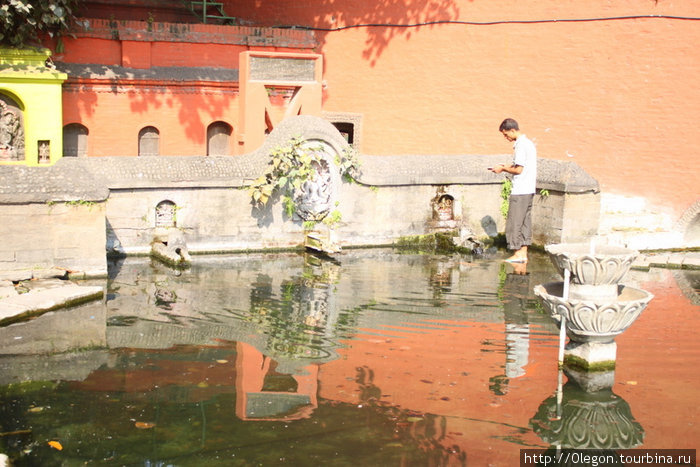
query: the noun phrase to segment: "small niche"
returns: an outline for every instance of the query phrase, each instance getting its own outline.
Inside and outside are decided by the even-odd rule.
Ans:
[[[38,162],[41,164],[50,164],[50,140],[38,140],[37,145],[38,143]]]
[[[443,221],[447,221],[454,220],[454,199],[451,195],[443,194],[437,198],[434,208],[434,220]]]
[[[175,203],[169,200],[166,200],[159,202],[155,209],[155,227],[159,227],[168,228],[176,226],[176,207]]]

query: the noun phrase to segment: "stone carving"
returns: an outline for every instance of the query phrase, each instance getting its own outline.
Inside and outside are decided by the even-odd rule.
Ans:
[[[47,140],[42,140],[38,142],[38,159],[39,163],[45,164],[50,162],[50,142]]]
[[[571,273],[571,283],[570,298],[590,298],[594,295],[607,295],[609,299],[617,296],[617,285],[630,268],[634,260],[638,256],[638,252],[621,247],[602,245],[591,245],[583,243],[577,244],[567,244],[547,245],[546,249],[552,262],[562,276],[567,268]]]
[[[174,202],[167,200],[161,202],[156,206],[155,215],[155,226],[167,228],[176,226],[175,220],[176,206]]]
[[[308,221],[315,220],[315,221],[322,220],[330,211],[332,207],[333,189],[331,169],[329,164],[323,157],[312,164],[317,173],[314,179],[307,180],[302,185],[294,194],[294,201],[297,207],[297,214],[304,220]]]
[[[593,396],[568,383],[564,388],[561,408],[558,407],[556,395],[544,400],[534,417],[530,421],[533,430],[541,439],[550,444],[569,449],[630,449],[641,445],[644,438],[644,429],[634,418],[627,402],[609,390],[602,391]],[[559,410],[561,417],[554,416]]]
[[[570,298],[566,300],[562,298],[563,286],[562,282],[555,282],[536,286],[533,292],[539,297],[546,297],[542,302],[554,320],[559,321],[561,316],[565,316],[567,329],[570,338],[578,342],[596,341],[600,342],[611,341],[630,326],[638,317],[653,297],[649,292],[624,286],[619,286],[620,293],[615,301],[603,303],[597,303],[593,300],[585,300]]]
[[[0,98],[0,160],[24,160],[24,134],[21,116],[19,110],[11,107]]]
[[[433,205],[434,215],[434,219],[442,221],[454,220],[454,210],[453,212],[454,201],[453,197],[449,195],[443,194],[437,200]]]

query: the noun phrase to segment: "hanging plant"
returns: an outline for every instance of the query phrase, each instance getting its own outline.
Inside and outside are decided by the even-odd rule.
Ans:
[[[509,178],[504,178],[502,183],[501,192],[501,196],[502,200],[501,205],[501,213],[504,218],[507,217],[508,212],[509,208],[509,198],[512,191],[512,180]]]
[[[279,147],[274,150],[264,173],[250,185],[249,190],[253,204],[259,208],[265,207],[275,193],[280,193],[285,213],[291,218],[299,209],[298,203],[300,199],[298,195],[302,192],[304,184],[308,181],[315,181],[319,175],[318,168],[323,167],[325,163],[323,159],[323,148],[319,146],[310,146],[300,137],[295,137],[285,146]],[[355,152],[346,150],[335,161],[341,174],[345,177],[352,177],[359,166]],[[321,220],[316,218],[310,222]]]

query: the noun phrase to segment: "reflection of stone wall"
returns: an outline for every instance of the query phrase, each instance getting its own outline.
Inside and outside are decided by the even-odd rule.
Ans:
[[[21,334],[12,326],[6,326],[0,327],[0,355],[22,355],[26,354],[39,355],[52,354],[73,351],[77,349],[87,349],[104,348],[106,344],[106,308],[104,303],[100,301],[95,301],[84,305],[73,307],[63,310],[59,313],[46,313],[36,319],[23,322]],[[37,367],[43,367],[47,366],[43,359],[37,359]],[[0,364],[0,375],[4,372]]]

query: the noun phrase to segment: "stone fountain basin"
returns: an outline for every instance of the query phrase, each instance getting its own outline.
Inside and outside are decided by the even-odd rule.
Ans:
[[[535,295],[539,297],[552,318],[558,322],[563,315],[566,319],[567,333],[571,340],[578,342],[608,342],[628,328],[639,316],[654,296],[645,290],[622,285],[617,286],[618,292],[617,297],[604,301],[589,299],[570,298],[566,300],[562,299],[564,282],[552,282],[535,286],[534,291]]]
[[[640,252],[623,247],[608,245],[592,245],[588,243],[564,243],[544,246],[549,255],[550,259],[562,277],[564,277],[564,270],[568,269],[571,273],[571,283],[575,285],[590,285],[594,286],[618,284],[622,278],[628,271]]]

